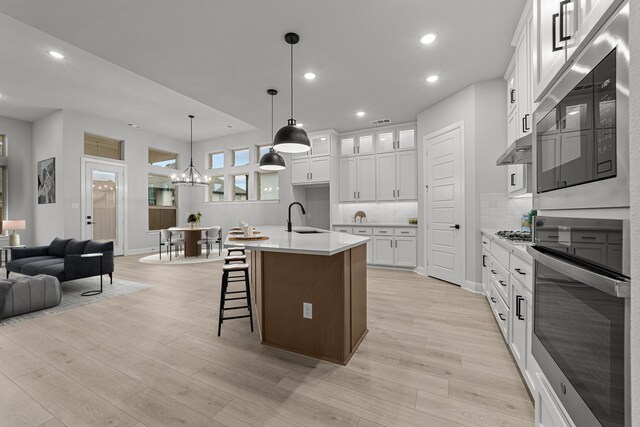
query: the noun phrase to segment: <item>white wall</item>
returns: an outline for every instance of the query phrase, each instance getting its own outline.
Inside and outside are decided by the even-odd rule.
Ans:
[[[194,212],[199,211],[203,214],[202,221],[203,225],[219,225],[226,231],[231,227],[238,225],[239,221],[245,221],[254,225],[279,225],[286,226],[287,210],[290,203],[294,201],[301,202],[304,206],[306,201],[304,188],[295,187],[291,185],[290,155],[283,155],[288,168],[279,173],[279,201],[245,201],[205,203],[205,191],[195,193],[189,208]],[[261,145],[270,143],[269,134],[261,131],[253,131],[196,143],[194,147],[194,166],[201,172],[205,172],[207,153],[225,150],[225,163],[228,164],[229,150],[235,148],[250,147],[251,162],[249,166],[234,168],[233,173],[247,172],[251,175],[258,171],[258,159],[254,145]],[[294,225],[305,224],[305,218],[300,215],[299,207],[293,207],[292,212],[292,221]],[[212,170],[207,170],[207,174],[211,175],[217,172]],[[250,185],[250,193],[256,194],[251,189],[254,185]],[[227,185],[227,192],[231,188]]]
[[[630,331],[631,343],[630,347],[631,359],[631,384],[632,424],[637,425],[640,421],[640,289],[638,281],[640,277],[640,170],[637,166],[640,162],[640,57],[638,53],[640,49],[640,1],[630,1],[630,52],[635,53],[631,55],[630,74],[630,164],[637,167],[630,167],[631,197],[631,210],[630,214],[631,220],[631,275],[632,279],[631,298],[631,314]]]
[[[21,237],[21,243],[29,245],[33,244],[34,227],[32,206],[35,199],[34,181],[35,173],[32,167],[32,124],[23,121],[0,117],[0,134],[6,135],[6,154],[10,157],[6,177],[5,211],[7,219],[23,219],[27,221],[27,230],[18,231]],[[3,245],[8,243],[8,237],[0,236]]]
[[[67,160],[64,156],[63,139],[63,111],[59,110],[33,123],[32,146],[32,161],[30,158],[32,175],[37,177],[37,162],[55,156],[56,168],[56,203],[46,204],[39,204],[36,198],[37,192],[37,179],[31,185],[34,196],[29,206],[33,206],[33,237],[33,245],[43,245],[47,244],[56,237],[64,237],[64,193],[67,179],[63,172],[67,164]]]
[[[424,137],[441,129],[459,122],[464,123],[463,145],[465,174],[464,187],[466,208],[464,229],[466,246],[466,281],[481,283],[481,267],[478,261],[481,250],[479,242],[480,212],[480,202],[478,194],[482,192],[493,193],[506,191],[506,168],[494,167],[496,158],[503,152],[507,145],[506,124],[506,106],[504,99],[506,84],[502,78],[472,85],[418,114],[418,171],[419,189],[425,189],[426,178],[423,173],[425,160]],[[418,266],[424,269],[425,260],[424,249],[425,225],[424,192],[419,190],[419,219]]]

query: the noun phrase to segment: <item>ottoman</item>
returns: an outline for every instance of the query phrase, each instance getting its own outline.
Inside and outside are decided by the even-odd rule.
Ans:
[[[31,277],[20,277],[13,279],[1,280],[4,282],[11,282],[12,285],[5,299],[4,309],[0,315],[0,319],[28,313],[48,308],[54,307],[60,304],[62,295],[59,280],[53,276],[43,275],[38,275]]]

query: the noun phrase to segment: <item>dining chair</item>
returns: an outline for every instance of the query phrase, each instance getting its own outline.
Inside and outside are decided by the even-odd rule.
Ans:
[[[219,252],[219,256],[221,255],[222,245],[222,230],[220,226],[215,226],[205,230],[205,238],[198,241],[197,244],[200,245],[206,245],[206,258],[208,258],[214,243],[218,245]]]
[[[159,255],[161,260],[162,250],[162,246],[166,246],[170,261],[172,260],[172,253],[171,255],[172,246],[176,251],[176,257],[178,254],[180,249],[184,247],[184,240],[180,233],[175,233],[168,229],[164,229],[160,231],[159,240]]]

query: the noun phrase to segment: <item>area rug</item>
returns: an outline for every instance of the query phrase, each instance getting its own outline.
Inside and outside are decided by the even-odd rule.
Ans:
[[[139,260],[142,263],[149,264],[178,265],[195,264],[222,261],[225,255],[219,256],[216,250],[215,253],[211,253],[207,259],[205,255],[194,257],[186,257],[180,255],[169,260],[169,256],[165,253],[163,253],[161,260],[158,253],[144,257]]]
[[[86,305],[113,298],[152,287],[152,285],[145,284],[119,279],[116,275],[113,279],[113,284],[109,284],[109,277],[105,274],[103,285],[103,293],[93,296],[80,296],[83,292],[100,288],[100,284],[99,277],[94,277],[65,282],[61,283],[62,297],[61,304],[55,307],[0,320],[0,328],[4,326],[18,323],[26,320],[64,311]],[[3,267],[0,271],[0,277],[6,277],[6,272]],[[17,277],[21,275],[16,273],[11,273],[11,277]]]

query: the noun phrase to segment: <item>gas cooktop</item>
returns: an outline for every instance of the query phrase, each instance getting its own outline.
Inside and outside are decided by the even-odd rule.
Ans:
[[[516,231],[502,230],[495,233],[500,237],[505,238],[511,241],[526,242],[531,242],[532,238],[531,233],[526,231]]]

